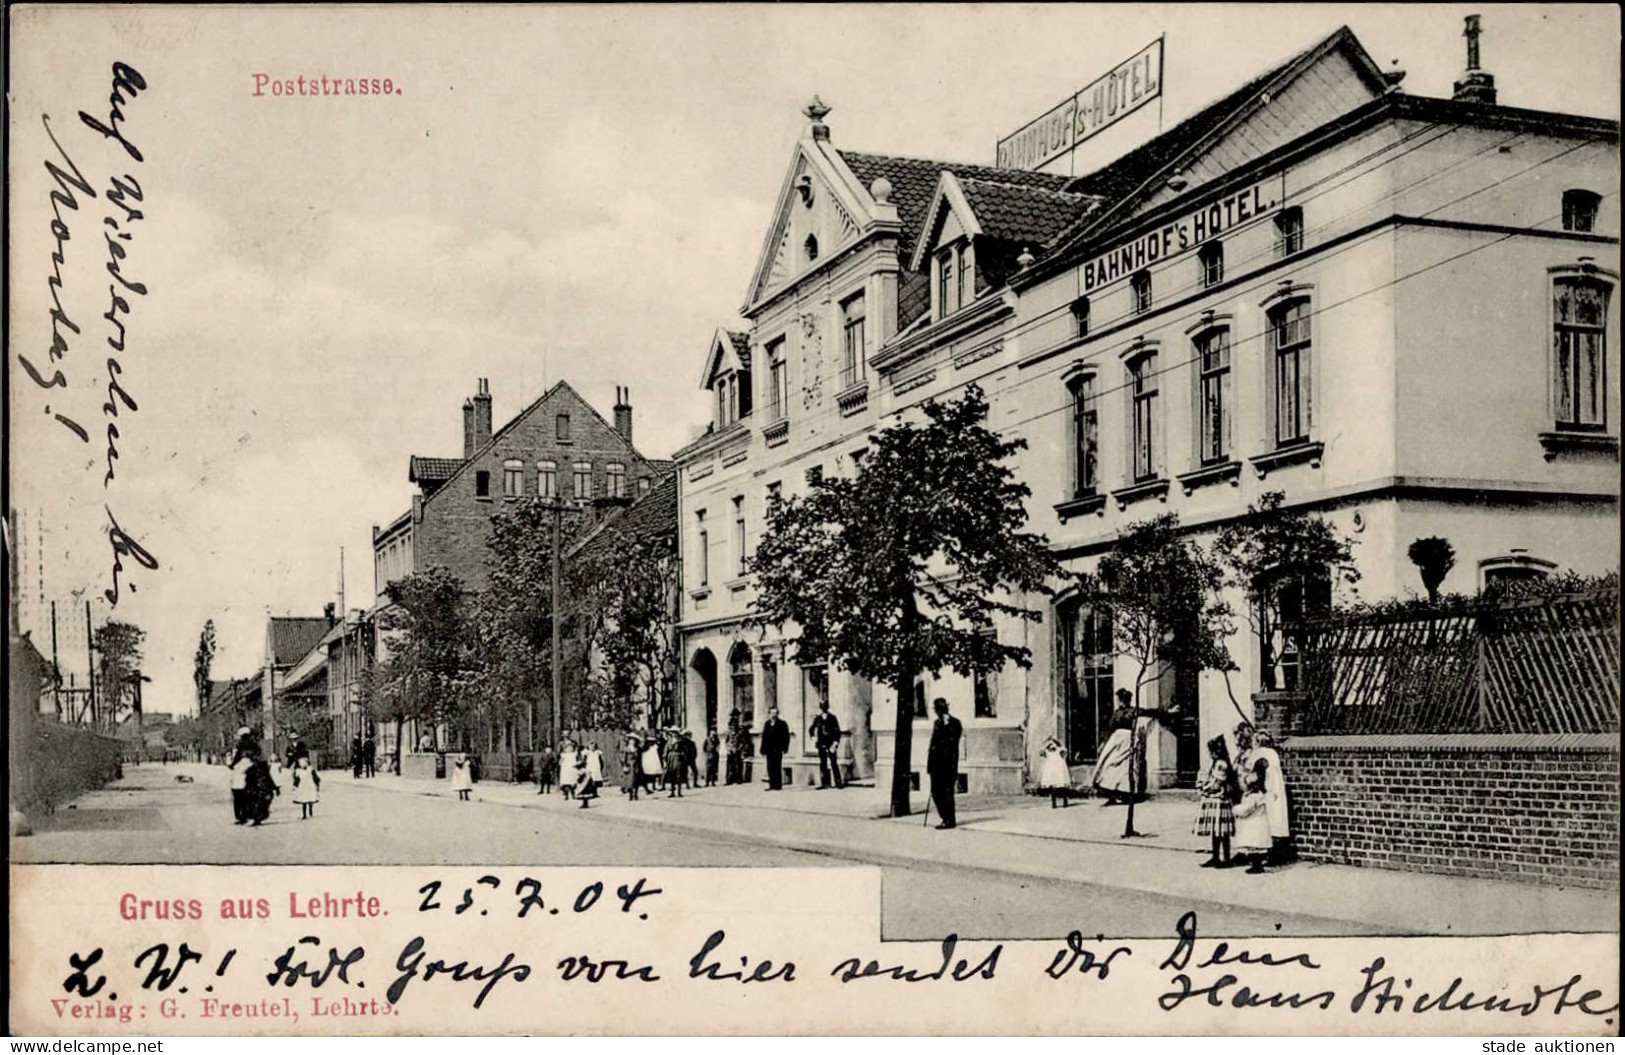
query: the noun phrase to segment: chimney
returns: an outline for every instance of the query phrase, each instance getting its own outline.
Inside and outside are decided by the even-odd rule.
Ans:
[[[470,458],[492,438],[492,411],[488,379],[479,378],[476,395],[465,402],[463,407],[464,423],[464,460]]]
[[[614,413],[614,428],[630,447],[633,441],[632,407],[629,402],[630,391],[628,387],[616,386],[616,403],[613,409]]]
[[[333,627],[336,623],[336,604],[333,602],[328,602],[324,607],[324,615],[329,628]]]
[[[1453,97],[1454,101],[1495,105],[1497,98],[1494,76],[1480,68],[1479,37],[1481,33],[1479,14],[1466,15],[1464,35],[1467,39],[1467,59],[1466,70],[1461,78],[1454,83]]]

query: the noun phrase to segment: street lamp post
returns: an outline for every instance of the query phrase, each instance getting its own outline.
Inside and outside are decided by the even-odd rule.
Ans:
[[[550,746],[557,753],[560,743],[562,675],[560,660],[560,628],[559,611],[560,589],[562,504],[556,496],[550,506],[552,514],[551,591],[551,720],[550,725],[551,737]]]

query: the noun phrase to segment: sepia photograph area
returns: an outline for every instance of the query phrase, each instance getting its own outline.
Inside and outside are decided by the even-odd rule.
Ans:
[[[878,865],[885,939],[1055,939],[1080,925],[1145,938],[1199,909],[1204,935],[1309,937],[1618,934],[1620,841],[1620,16],[1612,6],[1335,5],[214,7],[28,5],[11,9],[7,396],[10,862],[20,865],[594,865],[822,870]]]

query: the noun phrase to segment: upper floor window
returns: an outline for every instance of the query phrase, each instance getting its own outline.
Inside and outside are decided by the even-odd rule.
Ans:
[[[592,492],[591,471],[592,467],[590,462],[575,462],[573,466],[572,497],[579,500],[591,498]]]
[[[951,247],[939,253],[937,260],[939,317],[948,315],[957,305],[953,303],[953,296],[957,290],[955,256]]]
[[[639,477],[637,483],[637,494],[640,498],[649,492],[652,483],[648,477]]]
[[[753,377],[751,359],[749,352],[739,354],[739,367],[734,376],[736,385],[735,398],[738,410],[737,417],[742,418],[750,416],[753,410]]]
[[[506,460],[503,466],[503,493],[505,497],[519,497],[522,493],[523,462],[518,460]]]
[[[1581,189],[1571,189],[1565,191],[1562,198],[1562,225],[1564,230],[1581,233],[1590,233],[1594,231],[1601,196],[1592,191]]]
[[[1087,336],[1090,330],[1091,312],[1090,301],[1088,297],[1080,297],[1071,304],[1071,310],[1074,326],[1074,336],[1080,338]]]
[[[483,498],[490,498],[490,472],[483,470],[477,470],[475,474],[476,497]]]
[[[784,338],[780,337],[767,344],[767,356],[769,368],[769,419],[776,422],[783,419],[788,414],[788,393],[787,364],[784,352]]]
[[[1132,472],[1135,483],[1156,478],[1160,445],[1158,409],[1158,395],[1157,352],[1150,350],[1129,361],[1131,417],[1131,438]]]
[[[1606,402],[1607,394],[1605,329],[1610,286],[1589,277],[1563,276],[1553,280],[1554,365],[1554,407],[1557,427],[1564,429],[1601,431],[1606,427]]]
[[[746,527],[743,496],[736,496],[733,500],[734,526],[734,546],[736,558],[737,574],[742,575],[746,574],[747,568],[748,554],[746,548]]]
[[[1130,282],[1132,309],[1133,313],[1138,314],[1144,313],[1150,310],[1152,303],[1152,284],[1151,275],[1148,270],[1142,270],[1133,275]]]
[[[1230,332],[1228,328],[1215,328],[1202,334],[1195,340],[1198,386],[1199,444],[1198,457],[1202,465],[1224,463],[1229,457],[1229,437],[1232,413],[1230,387]]]
[[[1303,217],[1301,207],[1291,207],[1282,210],[1275,219],[1276,233],[1276,247],[1278,255],[1285,256],[1294,254],[1302,250],[1304,243]]]
[[[1274,442],[1278,447],[1308,441],[1312,420],[1312,355],[1310,302],[1304,298],[1275,307],[1269,312],[1267,334],[1267,368],[1270,372]]]
[[[626,496],[625,487],[625,466],[620,463],[609,463],[606,467],[606,496],[612,498],[622,498]]]
[[[569,442],[571,438],[570,414],[558,414],[556,417],[556,440],[559,442]]]
[[[709,540],[705,510],[698,510],[696,514],[697,528],[697,542],[696,565],[697,581],[699,586],[703,587],[707,585],[709,580]]]
[[[1092,374],[1075,378],[1071,384],[1073,420],[1073,485],[1074,497],[1087,497],[1095,494],[1099,486],[1098,446],[1098,408],[1095,396],[1095,379]]]
[[[1201,284],[1203,288],[1214,286],[1222,282],[1224,275],[1224,255],[1222,242],[1214,240],[1202,246],[1198,252],[1198,259],[1201,272]]]
[[[959,244],[956,251],[957,261],[957,288],[956,305],[961,306],[973,300],[975,296],[974,284],[975,274],[970,257],[970,246],[968,241]]]
[[[849,387],[865,379],[865,303],[864,294],[860,292],[842,302],[841,309],[843,334],[842,387]]]
[[[557,483],[557,464],[551,460],[544,460],[538,464],[538,495],[544,498],[553,499],[558,496]]]

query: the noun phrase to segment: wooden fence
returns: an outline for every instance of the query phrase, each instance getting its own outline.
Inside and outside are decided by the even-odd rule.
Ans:
[[[1336,616],[1306,625],[1297,632],[1303,657],[1304,702],[1297,731],[1304,734],[1393,733],[1616,733],[1620,731],[1619,596],[1611,590],[1508,601],[1467,603],[1444,609],[1403,608],[1390,612]]]

